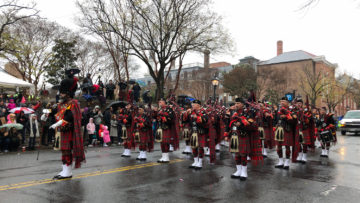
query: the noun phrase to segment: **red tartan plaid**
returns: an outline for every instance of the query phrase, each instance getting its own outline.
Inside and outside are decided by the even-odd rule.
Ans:
[[[288,132],[284,131],[284,140],[285,141],[281,142],[276,141],[276,145],[279,146],[293,146],[294,136],[295,135],[291,132]]]
[[[239,153],[242,154],[249,154],[251,153],[251,149],[250,140],[248,136],[248,135],[243,137],[239,136]]]
[[[171,144],[172,141],[170,140],[172,139],[171,130],[169,129],[164,130],[163,128],[162,132],[163,130],[162,139],[162,143],[165,144]]]
[[[127,139],[123,141],[130,142],[132,143],[133,141],[132,131],[130,127],[126,127]]]
[[[61,150],[72,150],[72,137],[73,131],[68,131],[64,132],[61,132]]]
[[[306,129],[308,130],[304,130],[302,131],[303,135],[303,143],[307,145],[311,145],[312,144],[311,137],[310,129]]]
[[[81,166],[81,162],[85,162],[85,157],[83,141],[83,135],[81,131],[81,120],[82,113],[81,115],[80,107],[77,100],[73,99],[70,101],[71,105],[71,109],[70,109],[73,115],[73,119],[74,121],[73,126],[74,128],[72,136],[72,157],[75,161],[75,168],[79,168]]]
[[[126,127],[127,135],[127,139],[123,141],[126,142],[123,144],[129,148],[127,149],[133,148],[135,147],[134,142],[134,136],[132,136],[132,131],[130,127]]]
[[[140,143],[137,144],[146,145],[147,144],[149,139],[148,135],[149,133],[147,131],[145,132],[140,131]],[[134,135],[135,137],[135,134]]]
[[[274,132],[272,127],[264,127],[265,139],[265,140],[269,146],[267,146],[271,149],[275,144],[274,136],[275,138]]]
[[[198,134],[198,141],[199,147],[204,147],[208,146],[207,141],[207,135],[205,134]]]
[[[68,151],[62,151],[62,163],[67,165],[68,166],[72,165],[72,155],[71,151],[67,150]]]

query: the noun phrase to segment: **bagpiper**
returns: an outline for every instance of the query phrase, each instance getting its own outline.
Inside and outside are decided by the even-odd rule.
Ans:
[[[124,147],[124,151],[122,155],[120,156],[125,157],[130,157],[131,155],[131,148],[133,148],[134,144],[134,142],[132,134],[132,129],[133,113],[132,106],[130,103],[125,106],[125,109],[121,109],[119,114],[118,117],[118,121],[121,134],[121,139],[122,137]]]
[[[321,143],[322,152],[320,156],[328,158],[329,154],[329,151],[331,143],[335,144],[337,141],[335,123],[335,121],[333,117],[334,113],[327,113],[327,108],[323,106],[320,110],[320,115],[318,120],[316,124],[318,131],[319,139]]]
[[[296,137],[297,119],[297,115],[290,110],[290,104],[287,97],[283,97],[280,101],[281,106],[278,112],[277,111],[278,121],[275,133],[275,139],[277,147],[277,153],[279,158],[279,162],[275,166],[275,168],[279,168],[283,169],[288,170],[290,166],[290,155],[292,155],[292,161],[296,161],[298,154],[299,146],[299,142]],[[283,158],[283,145],[285,148],[285,161]],[[293,150],[293,153],[291,153],[290,146]]]
[[[249,156],[254,163],[263,159],[261,152],[261,142],[258,135],[258,127],[255,121],[254,115],[250,110],[245,108],[245,104],[244,100],[240,98],[236,98],[235,102],[236,112],[231,116],[229,125],[230,131],[224,134],[226,140],[230,140],[230,152],[235,153],[236,171],[235,173],[231,175],[231,178],[234,178],[242,180],[246,180],[248,176],[247,173],[247,162],[248,164],[247,156]]]
[[[150,142],[152,141],[151,136],[151,130],[152,124],[151,120],[145,112],[145,108],[142,104],[138,107],[138,111],[135,115],[133,121],[132,132],[135,148],[138,144],[140,153],[136,160],[145,161],[146,161],[147,158],[146,153],[147,149],[148,151],[152,150]]]
[[[271,106],[266,103],[260,103],[260,108],[258,120],[259,130],[259,135],[263,145],[262,153],[265,158],[267,157],[268,153],[268,149],[272,149],[275,145],[274,135],[273,126],[273,120],[274,118]]]
[[[79,103],[76,99],[73,99],[77,88],[77,83],[78,79],[72,75],[78,73],[72,69],[68,72],[68,77],[61,81],[59,90],[60,94],[60,102],[58,105],[56,115],[56,123],[50,126],[50,128],[60,130],[61,142],[60,148],[62,153],[62,171],[58,175],[54,176],[54,179],[59,179],[72,178],[72,165],[73,159],[75,162],[75,168],[81,168],[81,163],[85,161],[85,157],[83,141],[83,137],[81,131],[81,114],[80,110]]]
[[[169,156],[169,152],[170,144],[173,145],[175,150],[177,150],[179,145],[178,136],[176,128],[176,117],[174,112],[172,108],[171,108],[166,104],[166,100],[163,98],[161,98],[158,103],[159,103],[159,109],[157,113],[158,128],[156,132],[155,139],[156,142],[160,142],[161,144],[162,156],[158,161],[160,163],[169,163],[170,159]]]
[[[297,118],[298,116],[299,136],[300,150],[297,158],[297,162],[306,164],[307,160],[307,154],[308,148],[314,145],[313,133],[314,129],[314,124],[313,117],[310,110],[308,106],[304,108],[303,107],[303,100],[299,97],[296,102],[297,102],[297,107],[298,111]]]
[[[186,112],[191,110],[191,108],[189,105],[185,105],[185,109],[182,112],[180,118],[180,123],[182,130],[182,134],[183,138],[185,141],[185,148],[183,152],[182,153],[187,155],[192,154],[192,151],[190,143],[191,129],[190,118],[189,120]]]
[[[191,145],[194,158],[194,162],[188,167],[191,168],[198,169],[202,169],[202,163],[204,155],[204,147],[206,146],[208,134],[209,132],[209,122],[208,124],[209,119],[208,116],[203,108],[201,108],[201,102],[198,100],[194,100],[192,103],[192,109],[187,110],[186,115],[187,119],[189,119],[191,128],[191,132],[190,143]]]

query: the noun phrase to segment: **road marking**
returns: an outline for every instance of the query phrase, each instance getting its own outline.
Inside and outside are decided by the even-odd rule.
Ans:
[[[4,191],[9,190],[24,188],[34,186],[51,183],[70,180],[73,179],[79,179],[96,176],[126,171],[132,170],[149,167],[155,166],[162,165],[161,163],[153,162],[149,163],[141,164],[136,165],[120,167],[121,168],[109,169],[100,171],[90,172],[85,173],[74,176],[70,179],[65,179],[59,180],[47,179],[30,181],[19,183],[0,186],[0,191]],[[170,161],[170,163],[168,164],[176,163],[184,161],[183,159],[177,159]]]

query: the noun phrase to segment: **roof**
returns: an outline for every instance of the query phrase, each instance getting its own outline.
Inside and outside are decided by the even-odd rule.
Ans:
[[[25,81],[22,80],[10,75],[11,74],[6,73],[6,71],[4,69],[0,68],[0,87],[10,88],[23,87],[33,87],[34,85]]]
[[[222,67],[231,66],[231,64],[227,62],[216,62],[218,63],[213,63],[209,64],[209,68],[218,68]]]
[[[263,65],[276,64],[281,63],[298,61],[307,60],[311,60],[317,57],[316,55],[306,52],[302,50],[300,50],[296,51],[286,52],[266,61],[261,62],[259,65]]]

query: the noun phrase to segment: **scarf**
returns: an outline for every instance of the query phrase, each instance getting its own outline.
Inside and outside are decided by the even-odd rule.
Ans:
[[[36,115],[31,115],[30,118],[30,137],[32,138],[34,137],[33,124],[33,117]],[[40,137],[39,132],[38,126],[38,122],[36,118],[35,120],[36,133],[36,137]]]

